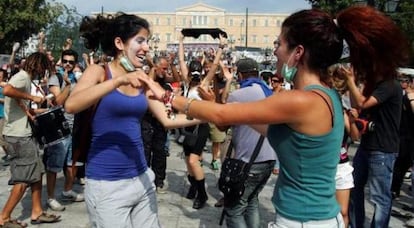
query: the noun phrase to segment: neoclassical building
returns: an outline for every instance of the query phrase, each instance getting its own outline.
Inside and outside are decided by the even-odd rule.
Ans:
[[[271,13],[252,13],[248,12],[238,13],[227,12],[226,10],[202,3],[198,3],[191,5],[180,8],[177,8],[175,12],[128,12],[137,15],[147,19],[151,23],[151,27],[153,38],[152,46],[156,49],[161,50],[174,49],[178,42],[178,36],[182,28],[219,28],[225,31],[228,35],[228,39],[230,47],[234,48],[238,46],[246,47],[246,37],[247,39],[247,46],[262,49],[273,48],[273,42],[280,31],[282,22],[289,14]],[[189,45],[193,44],[205,44],[208,46],[212,44],[216,44],[219,42],[208,35],[201,35],[198,39],[190,38],[185,38],[185,43]],[[106,12],[111,14],[114,12]]]

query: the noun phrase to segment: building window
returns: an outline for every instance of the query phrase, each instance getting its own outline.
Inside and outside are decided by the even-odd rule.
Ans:
[[[166,41],[169,42],[171,41],[171,33],[167,33],[166,36]]]
[[[218,19],[216,17],[214,20],[214,25],[217,26],[218,26]]]
[[[208,17],[207,16],[203,16],[203,25],[208,25]]]
[[[264,25],[266,27],[268,27],[269,26],[268,21],[268,19],[266,19]]]
[[[254,27],[256,27],[257,21],[256,19],[253,19],[252,23]]]
[[[257,42],[257,35],[252,35],[252,42],[255,43]]]
[[[159,25],[160,21],[160,19],[158,18],[156,18],[155,25]]]
[[[268,43],[269,41],[269,36],[268,35],[264,35],[263,40],[264,43]]]
[[[230,19],[229,22],[229,26],[233,26],[233,19]]]
[[[280,27],[281,25],[281,21],[279,20],[277,20],[277,27]]]
[[[170,26],[171,24],[171,18],[167,17],[167,25]]]
[[[241,35],[241,42],[245,42],[245,35]]]
[[[186,24],[186,18],[183,18],[182,21],[182,25],[185,26]]]

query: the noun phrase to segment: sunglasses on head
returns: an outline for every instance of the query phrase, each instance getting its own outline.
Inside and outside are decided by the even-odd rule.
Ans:
[[[72,65],[76,62],[72,60],[69,60],[63,59],[62,62],[64,64],[68,63]]]

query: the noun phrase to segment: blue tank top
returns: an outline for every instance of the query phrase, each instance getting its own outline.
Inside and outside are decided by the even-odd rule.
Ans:
[[[278,124],[270,125],[268,131],[268,137],[269,141],[276,152],[280,161],[280,165],[279,176],[274,191],[272,201],[276,211],[285,217],[294,220],[304,222],[311,220],[323,220],[333,218],[338,214],[340,209],[335,197],[335,179],[336,169],[339,159],[341,145],[344,129],[344,122],[340,97],[334,90],[328,89],[321,86],[313,85],[305,88],[305,90],[319,90],[328,95],[332,102],[333,106],[333,128],[329,133],[318,136],[312,136],[303,134],[295,131],[285,124]]]
[[[141,131],[141,121],[148,107],[148,104],[144,93],[142,92],[137,96],[128,96],[123,94],[116,89],[102,98],[92,122],[92,141],[90,150],[88,154],[86,169],[86,177],[97,180],[117,180],[130,178],[138,176],[147,170],[147,165],[145,157]]]

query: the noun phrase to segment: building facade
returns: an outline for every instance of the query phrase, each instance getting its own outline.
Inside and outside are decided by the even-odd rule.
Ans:
[[[237,13],[227,12],[226,10],[202,3],[197,3],[192,5],[176,9],[176,12],[130,12],[128,13],[135,14],[148,20],[151,24],[152,40],[151,45],[154,50],[166,50],[176,48],[180,32],[183,28],[219,28],[225,31],[228,35],[228,43],[230,48],[243,47],[250,47],[264,49],[273,49],[273,43],[280,31],[282,22],[289,14],[263,13]],[[184,42],[188,45],[201,43],[206,45],[217,44],[219,40],[215,40],[209,35],[202,35],[198,38],[186,38]]]

